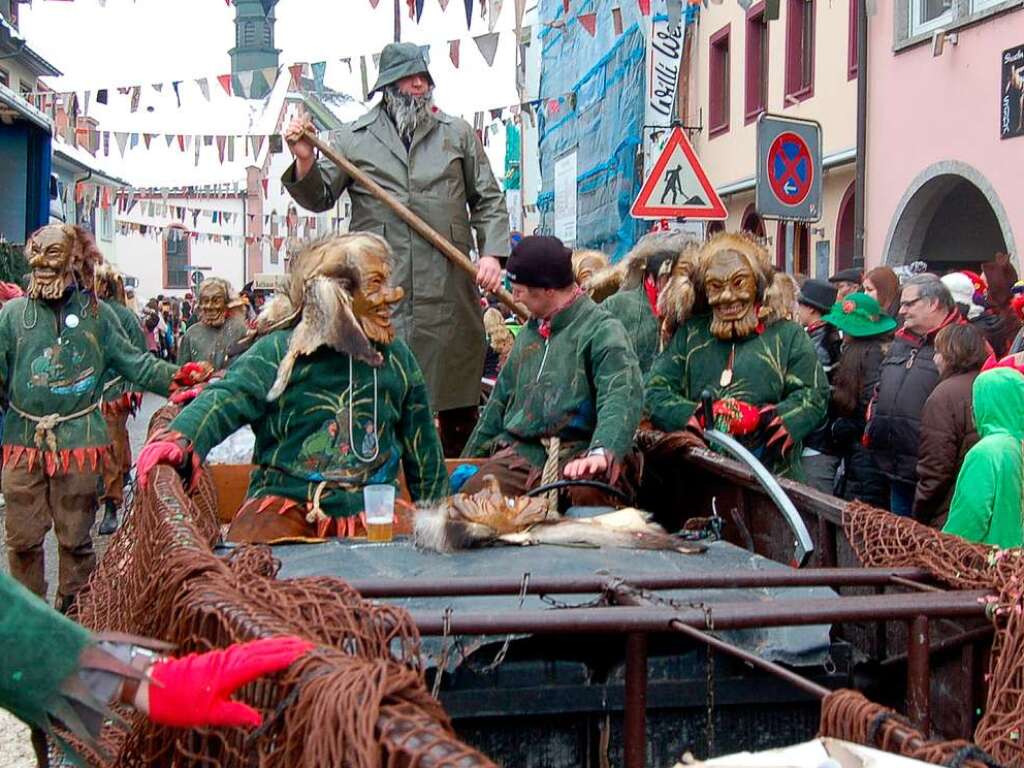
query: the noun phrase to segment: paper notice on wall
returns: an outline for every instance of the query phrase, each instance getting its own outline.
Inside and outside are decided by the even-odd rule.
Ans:
[[[572,247],[576,244],[577,206],[577,153],[574,151],[557,160],[555,164],[554,195],[554,235],[560,239],[568,246]]]

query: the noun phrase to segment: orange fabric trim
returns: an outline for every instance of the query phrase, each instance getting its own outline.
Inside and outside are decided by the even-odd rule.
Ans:
[[[78,471],[85,472],[87,462],[91,462],[93,472],[97,472],[100,463],[112,460],[112,446],[86,447],[63,450],[57,452],[41,451],[36,448],[18,445],[4,445],[2,450],[4,463],[15,467],[24,458],[29,472],[33,471],[37,461],[44,467],[44,472],[51,477],[60,473],[72,471],[72,458],[78,463]]]

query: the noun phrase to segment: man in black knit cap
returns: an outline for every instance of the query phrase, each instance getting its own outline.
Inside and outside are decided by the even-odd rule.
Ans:
[[[583,294],[574,282],[570,251],[556,237],[526,237],[514,248],[506,266],[514,297],[529,310],[533,318],[522,328],[463,456],[491,458],[462,489],[469,494],[481,489],[484,476],[495,475],[506,495],[520,495],[551,478],[557,461],[557,478],[603,480],[627,492],[634,490],[637,477],[632,441],[641,416],[643,388],[637,359],[621,323]],[[608,496],[579,486],[566,494],[570,505],[608,504]]]

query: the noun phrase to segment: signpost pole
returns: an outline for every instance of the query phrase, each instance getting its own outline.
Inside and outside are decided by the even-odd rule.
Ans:
[[[795,225],[791,219],[785,222],[785,236],[786,240],[785,257],[785,272],[792,274],[794,266],[794,247]]]

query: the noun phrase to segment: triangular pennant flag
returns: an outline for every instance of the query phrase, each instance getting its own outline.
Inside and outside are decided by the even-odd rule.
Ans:
[[[312,72],[316,91],[319,92],[324,90],[324,81],[327,63],[326,61],[319,61],[311,64]]]
[[[570,0],[562,0],[563,12],[566,15],[568,15],[570,6]]]
[[[264,177],[261,181],[265,200],[268,195],[268,179]]]
[[[165,134],[165,139],[167,147],[170,148],[175,138],[174,134]]]
[[[141,92],[141,86],[134,86],[131,88],[130,99],[130,110],[132,113],[136,112],[140,104]]]
[[[195,81],[199,87],[202,94],[205,99],[209,102],[210,94],[208,81],[205,77],[203,78],[199,78]]]
[[[288,66],[288,68],[291,75],[291,87],[296,90],[300,89],[301,83],[301,78],[303,70],[303,64],[299,63]]]
[[[191,149],[193,140],[193,135],[186,135],[184,138],[184,144],[186,151]],[[197,141],[196,144],[198,145],[200,142]]]
[[[175,93],[178,108],[182,107],[181,106],[180,91],[180,85],[182,81],[172,81],[172,86]]]
[[[622,34],[624,29],[623,23],[622,12],[619,7],[614,7],[611,12],[612,14],[614,34],[617,36]]]
[[[223,164],[225,156],[227,137],[223,135],[218,135],[216,138],[216,142],[220,164]]]
[[[235,137],[236,136],[232,135],[227,137],[227,157],[229,162],[234,162],[235,158]]]
[[[91,91],[87,90],[84,93],[84,114],[88,117],[91,97]]]
[[[582,14],[577,16],[577,20],[580,24],[587,32],[589,36],[594,37],[596,33],[596,21],[597,15],[595,11],[590,13]]]
[[[163,83],[154,83],[153,82],[152,87],[157,93],[161,93],[162,91]]]
[[[253,70],[244,70],[237,73],[239,95],[248,98],[252,91],[252,84],[255,73]]]
[[[108,89],[99,89],[97,92],[97,103],[106,105],[108,102]]]
[[[150,148],[151,141],[155,134],[144,133],[143,136],[144,145],[147,150]]]
[[[127,132],[114,132],[115,139],[118,146],[119,152],[123,159],[125,152],[127,145],[129,136]]]
[[[641,14],[645,16],[651,16],[651,0],[638,0],[638,6]]]
[[[269,90],[273,88],[277,80],[278,67],[268,67],[260,70],[268,89]]]
[[[474,0],[464,0],[467,26],[467,29],[471,29]]]
[[[446,10],[449,2],[449,0],[438,0],[440,6],[442,11],[442,13],[447,11]]]
[[[424,0],[415,0],[415,18],[418,24],[423,12]]]
[[[227,95],[231,96],[232,94],[231,84],[232,76],[228,74],[217,75],[217,80],[224,90]]]
[[[503,0],[487,0],[488,24],[488,31],[493,32],[494,31],[503,6]]]
[[[255,161],[258,157],[264,141],[264,135],[251,135],[250,140],[253,158]]]
[[[279,251],[284,240],[284,237],[274,237],[273,242],[274,252]]]
[[[129,144],[129,148],[132,149],[138,145],[139,141],[139,133],[131,133],[130,138]]]
[[[261,3],[265,16],[269,16],[274,6],[278,0],[261,0]]]
[[[371,8],[376,9],[379,3],[379,0],[369,0],[371,7]]]
[[[460,40],[451,40],[449,43],[449,53],[450,59],[454,67],[457,69],[459,68],[460,54]]]
[[[495,58],[499,37],[499,33],[491,33],[473,38],[488,67],[492,67]]]

